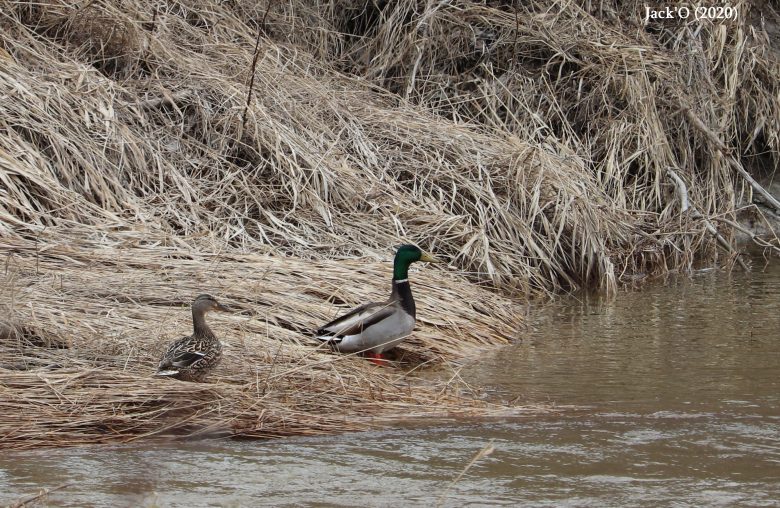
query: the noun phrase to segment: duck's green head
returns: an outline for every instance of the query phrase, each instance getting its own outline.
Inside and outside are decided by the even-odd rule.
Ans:
[[[394,280],[402,280],[408,278],[408,269],[411,263],[418,261],[433,262],[440,262],[440,260],[430,254],[423,251],[415,245],[409,244],[405,244],[398,247],[395,255],[394,266]]]

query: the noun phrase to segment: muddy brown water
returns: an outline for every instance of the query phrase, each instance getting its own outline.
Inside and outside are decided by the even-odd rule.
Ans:
[[[780,265],[749,275],[711,271],[677,278],[608,300],[595,297],[568,298],[531,311],[533,327],[520,343],[487,356],[461,373],[475,385],[486,386],[491,396],[583,406],[579,411],[521,420],[449,422],[359,434],[266,442],[204,441],[189,444],[116,446],[6,453],[0,454],[0,504],[70,481],[70,486],[48,496],[45,505],[63,506],[437,506],[549,506],[780,506]],[[478,462],[453,486],[450,481],[464,468],[474,454],[491,442],[496,451]]]

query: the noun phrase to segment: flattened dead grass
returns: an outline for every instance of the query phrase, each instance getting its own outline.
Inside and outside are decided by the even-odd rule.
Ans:
[[[310,331],[346,308],[368,299],[385,299],[391,275],[390,252],[387,261],[313,262],[275,256],[218,253],[135,245],[138,234],[110,234],[116,245],[63,242],[58,234],[32,241],[1,240],[0,247],[8,253],[0,298],[0,406],[0,444],[10,448],[123,441],[155,436],[224,436],[267,437],[357,430],[399,419],[433,416],[467,416],[542,412],[544,406],[511,408],[481,401],[471,387],[453,379],[459,363],[489,347],[507,343],[519,334],[523,321],[519,305],[461,277],[428,267],[411,273],[420,318],[417,332],[395,352],[393,367],[377,367],[358,357],[331,353],[310,337]],[[161,353],[169,342],[191,332],[190,300],[205,290],[237,310],[234,314],[209,315],[211,326],[226,345],[223,360],[207,384],[152,378]],[[420,380],[414,370],[437,365],[446,381]]]
[[[348,430],[407,415],[494,414],[507,409],[481,401],[461,382],[424,382],[408,370],[427,365],[449,370],[488,347],[508,343],[524,326],[517,300],[584,287],[614,292],[618,285],[701,263],[734,264],[733,225],[740,211],[760,222],[780,212],[768,197],[760,209],[753,196],[763,191],[745,175],[772,181],[780,158],[780,75],[777,47],[766,28],[780,17],[759,0],[739,3],[740,17],[731,21],[645,23],[639,2],[435,2],[416,0],[311,2],[96,0],[87,2],[8,0],[0,12],[0,250],[4,264],[0,296],[0,430],[3,446],[17,447],[133,440],[147,436],[202,434],[268,436]],[[306,338],[307,332],[352,305],[386,296],[392,244],[414,242],[451,263],[445,268],[425,267],[412,274],[421,320],[413,338],[398,349],[398,369],[377,369],[358,358],[328,354]],[[188,303],[205,290],[241,310],[236,315],[211,317],[216,331],[230,346],[212,384],[196,385],[149,378],[165,344],[190,331]],[[697,214],[681,213],[681,195]],[[778,249],[778,237],[770,235],[763,245]]]

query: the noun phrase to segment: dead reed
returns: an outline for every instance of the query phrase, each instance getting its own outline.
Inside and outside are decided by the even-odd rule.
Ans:
[[[450,365],[515,336],[523,323],[514,299],[584,287],[613,291],[621,284],[706,261],[731,265],[736,258],[733,232],[739,213],[752,213],[757,221],[780,220],[760,185],[773,179],[780,156],[780,70],[776,29],[780,16],[762,0],[741,1],[737,20],[645,22],[640,2],[433,2],[420,0],[311,2],[96,0],[89,2],[6,0],[0,11],[0,250],[4,262],[0,295],[0,435],[5,447],[137,439],[142,436],[203,433],[269,436],[346,429],[405,414],[480,413],[503,410],[472,399],[464,385],[428,385],[408,374],[370,369],[359,359],[325,354],[304,338],[304,332],[334,315],[339,306],[384,296],[391,246],[405,240],[416,243],[451,262],[448,270],[419,269],[412,278],[420,306],[420,329],[398,354],[401,365]],[[196,386],[149,379],[163,344],[188,331],[187,303],[207,289],[241,310],[237,315],[215,317],[215,327],[231,345],[214,384]],[[680,188],[696,214],[682,213]],[[771,233],[763,244],[776,250],[780,241]]]
[[[460,360],[474,356],[482,348],[509,342],[523,325],[517,305],[463,278],[428,269],[412,273],[420,317],[419,331],[396,351],[394,368],[378,368],[357,357],[332,354],[308,337],[313,329],[339,312],[333,303],[353,305],[366,298],[384,299],[389,286],[390,264],[359,260],[326,263],[273,256],[188,250],[158,246],[132,246],[137,240],[154,238],[141,233],[107,233],[98,243],[65,241],[58,231],[33,241],[0,239],[0,246],[7,254],[0,303],[0,446],[13,448],[125,441],[154,436],[236,436],[265,437],[357,430],[399,418],[428,416],[483,415],[545,411],[541,408],[510,408],[477,400],[474,390],[459,381],[422,381],[411,371],[426,365],[442,365],[447,379]],[[167,343],[192,331],[189,304],[194,295],[208,289],[238,312],[211,318],[213,328],[227,345],[222,363],[208,384],[187,383],[151,377]]]
[[[683,267],[717,252],[703,222],[692,221],[680,231],[679,206],[665,169],[671,167],[687,181],[692,199],[704,216],[730,218],[751,204],[752,189],[724,158],[711,135],[742,156],[738,162],[770,178],[779,160],[778,56],[762,23],[779,21],[771,12],[742,1],[739,19],[728,22],[646,24],[639,2],[575,5],[541,0],[516,8],[505,2],[365,2],[343,1],[313,7],[307,3],[177,1],[163,7],[149,0],[74,2],[14,0],[0,15],[0,87],[14,98],[0,104],[0,163],[7,171],[0,203],[3,231],[36,231],[64,220],[129,228],[140,223],[186,241],[207,231],[238,249],[267,248],[305,258],[377,254],[402,237],[447,255],[463,270],[513,292],[551,291],[581,286],[614,289],[620,278]]]

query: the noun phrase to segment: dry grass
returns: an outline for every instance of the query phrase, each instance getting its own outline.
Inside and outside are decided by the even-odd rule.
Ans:
[[[403,370],[413,365],[452,365],[512,338],[523,323],[514,300],[583,287],[607,290],[654,274],[714,261],[731,266],[732,252],[722,262],[706,224],[718,223],[726,243],[733,242],[732,224],[739,211],[748,210],[756,221],[778,210],[757,209],[739,167],[771,181],[780,158],[780,69],[777,43],[765,28],[780,17],[762,1],[740,2],[737,21],[644,23],[639,2],[501,2],[359,1],[311,2],[96,0],[86,2],[7,0],[0,12],[0,248],[4,265],[0,292],[1,404],[0,430],[8,447],[124,440],[152,434],[200,433],[262,435],[335,431],[405,414],[484,413],[503,410],[474,400],[462,384],[428,386]],[[414,242],[450,261],[447,270],[426,267],[412,275],[422,317],[416,335],[399,352],[400,370],[377,370],[359,359],[326,354],[303,335],[348,305],[385,296],[391,246],[402,241]],[[214,384],[192,385],[148,378],[164,344],[189,330],[187,303],[206,290],[242,310],[238,315],[213,317],[215,328],[231,345]],[[683,215],[667,168],[682,178],[699,217]]]
[[[691,198],[706,216],[730,218],[750,203],[750,190],[688,116],[703,122],[750,167],[774,169],[779,161],[778,61],[755,8],[743,1],[738,22],[642,25],[640,4],[581,6],[541,1],[516,10],[502,3],[398,1],[381,10],[348,0],[317,7],[294,3],[176,1],[164,7],[149,1],[71,3],[57,0],[41,4],[19,0],[2,13],[0,86],[13,97],[0,105],[3,130],[0,160],[6,172],[0,210],[6,233],[68,221],[121,227],[140,223],[183,240],[207,231],[238,249],[266,249],[307,258],[379,254],[401,237],[442,253],[478,279],[524,294],[586,286],[614,289],[621,276],[689,267],[694,257],[710,258],[716,249],[701,223],[670,237],[679,207],[665,169],[672,166],[690,184]],[[249,82],[254,90],[247,108]]]
[[[364,300],[385,298],[392,265],[358,260],[336,264],[239,253],[228,254],[139,245],[154,235],[106,232],[99,242],[62,242],[60,234],[46,235],[36,241],[0,240],[0,246],[7,254],[0,299],[0,360],[0,444],[14,448],[133,440],[153,436],[224,436],[270,437],[356,430],[402,418],[544,412],[546,408],[512,408],[480,401],[456,375],[458,360],[472,357],[484,347],[509,342],[523,325],[517,305],[467,281],[464,277],[425,269],[412,273],[419,315],[419,332],[396,350],[393,367],[379,368],[358,357],[332,354],[306,335],[340,311],[331,302],[352,305]],[[152,378],[161,353],[169,342],[192,331],[189,307],[192,296],[207,289],[235,309],[237,313],[211,315],[212,327],[227,344],[223,361],[207,384]],[[419,380],[416,369],[439,364],[444,381]]]
[[[611,245],[629,242],[632,225],[609,201],[578,156],[555,145],[535,146],[510,133],[499,133],[475,124],[453,123],[400,100],[395,95],[338,72],[296,47],[262,39],[246,129],[242,123],[255,39],[252,27],[241,21],[242,12],[212,5],[214,10],[186,10],[184,2],[156,15],[154,29],[139,30],[153,13],[152,2],[123,3],[123,12],[100,0],[87,6],[91,16],[114,17],[116,27],[109,26],[97,54],[94,40],[85,48],[83,32],[93,33],[93,24],[76,31],[79,20],[88,15],[64,2],[38,9],[22,1],[5,14],[3,44],[13,56],[4,65],[0,83],[16,97],[0,106],[6,135],[2,140],[9,192],[0,198],[0,214],[9,226],[51,225],[65,220],[119,227],[139,222],[182,239],[207,232],[238,249],[268,248],[297,256],[376,255],[403,238],[438,252],[480,278],[522,293],[588,284],[615,288],[614,267],[610,257]],[[119,58],[119,44],[111,38],[128,26],[136,26],[136,36]],[[39,32],[51,38],[53,44],[41,44]]]

